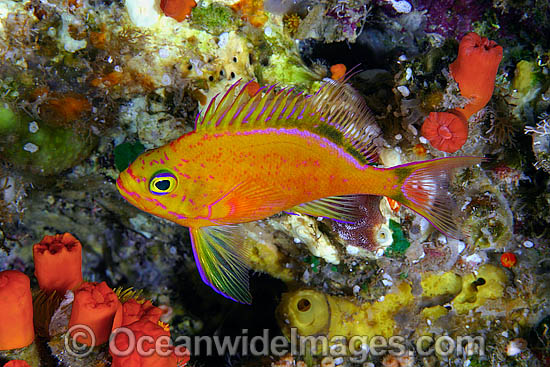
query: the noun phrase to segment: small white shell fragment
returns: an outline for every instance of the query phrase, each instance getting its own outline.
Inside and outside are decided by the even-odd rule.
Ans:
[[[399,56],[398,60],[401,61],[406,61],[408,59],[406,55],[403,54]]]
[[[163,47],[159,49],[159,57],[165,59],[163,58],[168,58],[170,55],[170,50],[168,48],[164,47]]]
[[[164,74],[162,77],[161,83],[165,86],[169,86],[170,85],[172,81],[169,75],[168,74]]]
[[[200,66],[200,61],[196,59],[192,59],[190,60],[189,61],[191,65],[192,65],[197,75],[199,76],[203,75],[202,69],[201,71],[199,64]]]
[[[515,356],[521,353],[525,350],[527,349],[527,341],[524,339],[520,338],[516,338],[514,339],[509,341],[505,349],[507,355],[510,356]]]
[[[394,149],[381,149],[379,153],[380,160],[385,166],[389,167],[398,165],[402,163],[400,154]]]
[[[477,254],[473,254],[469,256],[464,259],[468,262],[476,265],[481,263],[483,261],[481,257]]]
[[[527,240],[523,242],[523,246],[526,248],[532,248],[534,245],[535,244],[531,241]]]
[[[62,44],[64,49],[68,52],[73,53],[79,50],[83,49],[87,46],[87,42],[85,39],[79,40],[73,39],[69,31],[69,26],[80,23],[74,19],[75,18],[66,13],[62,14],[63,25],[60,31],[59,39]]]
[[[390,0],[392,6],[396,12],[404,14],[409,13],[412,11],[412,6],[408,1],[402,0],[399,1],[395,0]]]
[[[409,124],[408,127],[407,127],[410,132],[415,136],[419,135],[418,134],[418,130],[411,124]]]
[[[422,135],[420,138],[419,136],[419,141],[423,144],[428,144],[428,140],[424,137]]]
[[[271,36],[273,32],[271,28],[269,27],[265,27],[264,32],[265,35],[269,37],[270,36]]]
[[[229,41],[229,33],[227,32],[223,32],[225,33],[220,34],[218,43],[218,47],[223,48],[226,46]]]
[[[411,79],[413,74],[413,72],[411,68],[407,68],[406,71],[406,77],[405,77],[407,81]]]
[[[395,140],[399,141],[400,140],[402,139],[402,135],[401,134],[397,134],[396,136],[395,134]]]
[[[125,5],[130,19],[135,26],[140,27],[150,27],[157,23],[161,16],[161,14],[157,11],[156,2],[155,0],[126,0]]]
[[[359,248],[358,248],[354,246],[347,246],[347,249],[346,247],[348,254],[349,254],[353,256],[358,254],[359,252]]]
[[[410,94],[410,92],[407,86],[401,85],[403,86],[398,86],[397,89],[401,94],[404,97],[408,97]]]
[[[34,144],[29,142],[30,143],[26,143],[23,147],[24,150],[31,153],[34,153],[39,150],[39,148],[38,146]]]
[[[31,121],[29,124],[28,129],[30,133],[36,133],[39,129],[39,127],[36,121]]]

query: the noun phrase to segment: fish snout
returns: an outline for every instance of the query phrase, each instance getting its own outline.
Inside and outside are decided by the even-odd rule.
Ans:
[[[144,209],[140,203],[140,200],[141,197],[136,191],[135,185],[132,185],[132,180],[126,171],[122,171],[116,181],[116,185],[119,192],[129,203],[133,205],[142,210]]]

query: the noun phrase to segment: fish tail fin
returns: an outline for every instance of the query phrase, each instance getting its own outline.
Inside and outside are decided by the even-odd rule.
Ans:
[[[408,207],[425,218],[441,232],[456,239],[462,237],[462,231],[459,218],[457,218],[455,210],[456,206],[449,190],[450,182],[450,175],[453,169],[471,166],[482,162],[484,158],[476,157],[450,157],[412,163],[391,168],[400,179],[399,192],[390,197]]]

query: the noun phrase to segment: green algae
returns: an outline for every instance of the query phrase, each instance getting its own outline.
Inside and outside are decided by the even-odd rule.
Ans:
[[[205,7],[199,6],[193,8],[191,16],[191,24],[208,32],[214,34],[220,34],[228,31],[237,29],[239,23],[232,10],[225,6],[214,3]]]
[[[118,171],[122,171],[126,169],[139,155],[145,151],[145,147],[140,141],[133,143],[127,142],[117,145],[114,149],[115,166]]]
[[[95,145],[96,139],[88,134],[77,133],[74,129],[52,126],[42,121],[32,121],[29,117],[17,114],[8,107],[2,107],[0,111],[0,135],[2,142],[0,149],[2,159],[19,168],[35,174],[45,176],[57,174],[72,167],[88,156]]]
[[[392,239],[393,241],[391,245],[387,248],[385,253],[389,256],[393,257],[394,256],[398,256],[403,255],[410,245],[410,243],[405,236],[401,228],[400,224],[390,218],[389,223],[389,227],[392,232]]]

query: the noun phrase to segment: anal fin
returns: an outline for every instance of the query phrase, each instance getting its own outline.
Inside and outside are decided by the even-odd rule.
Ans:
[[[231,225],[225,226],[218,226],[195,228],[190,228],[193,252],[200,275],[203,281],[218,293],[237,302],[246,304],[250,304],[252,299],[249,289],[249,277],[248,275],[249,267],[247,263],[247,252],[243,245],[241,229],[239,226]]]

